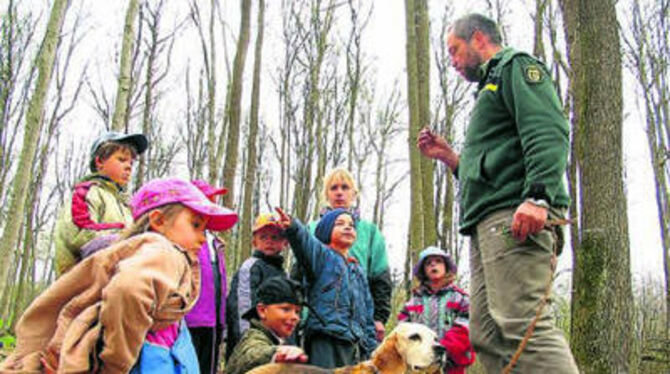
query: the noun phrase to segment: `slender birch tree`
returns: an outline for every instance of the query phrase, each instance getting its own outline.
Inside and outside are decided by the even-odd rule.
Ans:
[[[419,129],[431,123],[430,96],[430,64],[431,60],[430,49],[430,34],[428,0],[414,0],[416,27],[416,50],[417,56],[416,60],[417,68],[418,113],[419,122],[416,128],[417,132],[410,134],[410,138],[416,139]],[[422,249],[428,245],[434,245],[437,241],[437,230],[434,209],[434,161],[424,157],[419,157],[421,172],[421,189],[423,228],[423,240]],[[414,151],[418,152],[415,146]]]
[[[5,259],[0,266],[0,282],[5,282],[9,267],[18,243],[27,199],[29,194],[29,186],[32,174],[32,167],[36,154],[38,140],[43,124],[44,105],[50,84],[63,23],[68,6],[67,0],[54,0],[51,10],[44,38],[35,60],[38,71],[38,76],[32,96],[29,102],[25,118],[25,123],[23,143],[16,174],[12,182],[12,189],[8,216],[16,218],[7,221],[3,231],[2,240],[0,244],[0,257]],[[0,284],[0,293],[4,290],[7,284]]]
[[[405,268],[406,275],[410,273],[411,264],[415,261],[419,251],[423,248],[424,240],[422,197],[421,193],[422,189],[421,166],[420,154],[416,148],[416,136],[420,129],[418,82],[417,53],[417,36],[415,0],[405,0],[406,46],[407,95],[409,119],[408,143],[410,159],[410,189],[411,201],[407,260]]]
[[[16,160],[12,151],[17,138],[20,126],[19,122],[23,119],[23,114],[29,98],[26,90],[20,86],[31,87],[36,71],[34,65],[30,66],[30,59],[27,55],[33,43],[37,20],[33,20],[32,14],[23,15],[18,13],[18,4],[12,0],[7,3],[6,12],[0,18],[0,138],[0,204],[6,206],[7,185],[10,171]],[[24,78],[20,80],[21,73],[25,74]]]
[[[234,60],[231,87],[227,98],[228,134],[226,148],[226,154],[223,172],[223,184],[227,186],[228,192],[224,197],[224,201],[223,205],[230,207],[234,207],[235,195],[235,178],[238,159],[238,151],[240,131],[241,101],[244,69],[249,41],[251,4],[251,0],[240,0],[241,14],[240,26],[237,44],[236,54]]]
[[[251,98],[251,109],[249,127],[249,132],[247,146],[247,164],[243,181],[244,188],[243,193],[240,246],[241,258],[248,258],[251,252],[251,240],[252,234],[251,226],[253,215],[253,197],[256,191],[257,157],[257,143],[259,123],[259,110],[261,78],[261,68],[264,26],[265,0],[258,0],[257,36],[255,44],[253,78]]]
[[[128,100],[131,90],[132,51],[135,34],[134,28],[139,8],[139,0],[129,0],[125,19],[122,46],[120,57],[118,82],[114,113],[112,118],[111,129],[115,131],[123,132],[127,131],[127,124],[124,120],[127,118],[128,104]]]

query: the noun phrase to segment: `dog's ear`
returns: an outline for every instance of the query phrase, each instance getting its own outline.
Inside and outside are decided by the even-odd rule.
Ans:
[[[403,371],[405,359],[398,346],[401,340],[400,335],[395,332],[391,332],[384,340],[381,345],[377,348],[373,354],[372,359],[373,364],[382,372],[394,373]]]

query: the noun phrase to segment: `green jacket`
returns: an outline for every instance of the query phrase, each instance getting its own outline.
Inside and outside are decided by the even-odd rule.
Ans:
[[[251,326],[244,334],[241,340],[235,347],[226,365],[226,374],[243,374],[259,366],[270,363],[280,343],[278,338],[259,321],[253,318],[250,322]]]
[[[482,66],[482,78],[479,83],[477,97],[466,133],[464,146],[456,173],[460,182],[460,232],[471,235],[477,223],[488,214],[501,209],[516,207],[528,198],[545,199],[553,206],[566,207],[570,204],[564,182],[569,146],[569,127],[548,71],[542,63],[525,53],[506,48],[498,53]]]
[[[97,174],[91,174],[82,179],[74,188],[72,196],[65,203],[61,209],[55,230],[55,259],[57,276],[60,276],[81,260],[80,248],[94,238],[99,236],[117,232],[124,227],[128,227],[133,221],[126,194],[118,185],[107,178]]]
[[[374,320],[386,323],[390,314],[391,307],[390,304],[392,289],[385,239],[380,231],[374,223],[361,219],[357,219],[356,228],[357,239],[349,251],[350,255],[356,258],[363,269],[364,274],[366,274],[374,306]],[[310,233],[314,233],[318,221],[311,221],[308,226]]]

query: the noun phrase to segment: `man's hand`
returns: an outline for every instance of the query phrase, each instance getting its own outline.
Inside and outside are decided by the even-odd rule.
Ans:
[[[384,324],[380,321],[374,321],[376,336],[377,341],[380,342],[384,339],[385,333],[385,328]]]
[[[291,217],[284,212],[281,208],[277,207],[275,207],[275,211],[279,214],[279,219],[278,223],[280,227],[284,230],[286,230],[291,224]]]
[[[455,170],[458,165],[459,157],[456,153],[443,137],[431,131],[429,128],[425,127],[419,133],[417,137],[417,146],[422,154],[423,155],[430,158],[439,160],[447,164],[452,171]]]
[[[513,237],[522,242],[525,241],[528,235],[534,234],[542,230],[547,220],[548,213],[546,208],[535,205],[530,202],[526,201],[519,206],[514,214],[511,229]]]
[[[278,347],[273,357],[272,361],[276,363],[307,363],[308,358],[304,351],[300,347],[294,346],[283,345]]]

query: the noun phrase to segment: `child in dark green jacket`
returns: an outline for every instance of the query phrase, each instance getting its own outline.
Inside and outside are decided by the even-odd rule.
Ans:
[[[250,320],[250,326],[234,349],[226,367],[226,374],[243,374],[258,366],[273,362],[307,362],[307,357],[299,347],[282,344],[293,332],[299,321],[301,306],[303,302],[299,284],[284,277],[277,276],[269,278],[262,282],[257,291],[256,296],[258,303],[244,314],[243,318]]]

